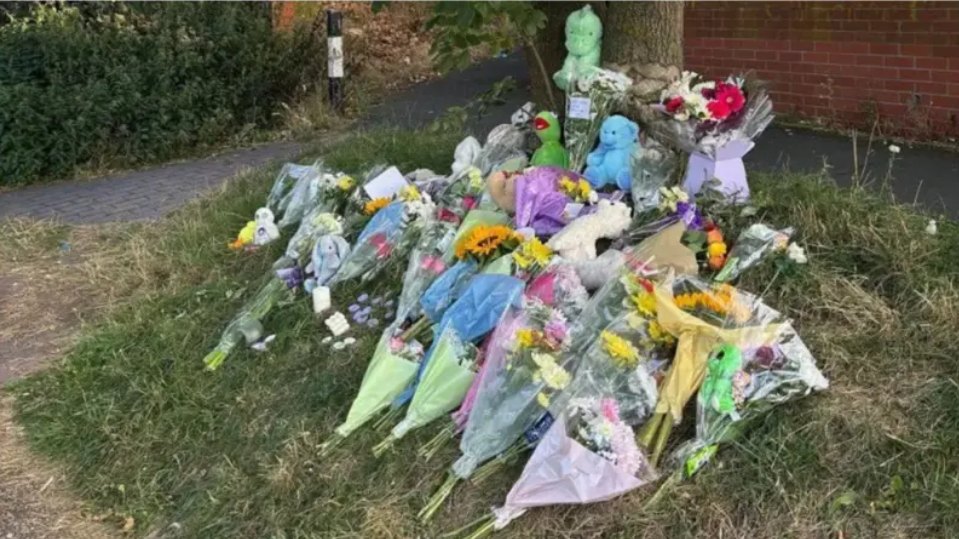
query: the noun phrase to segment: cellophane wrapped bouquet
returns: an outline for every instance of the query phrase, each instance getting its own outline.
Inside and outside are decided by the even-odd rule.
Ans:
[[[576,317],[586,303],[587,295],[573,269],[561,263],[530,283],[521,308],[512,310],[497,327],[487,346],[486,360],[481,375],[482,385],[477,388],[460,446],[462,454],[452,467],[447,479],[420,514],[424,520],[429,520],[460,480],[469,478],[480,464],[508,450],[534,424],[542,418],[554,395],[566,388],[571,380],[571,369],[577,358],[563,353],[568,347],[570,340],[570,320]]]
[[[615,109],[621,106],[632,83],[632,79],[618,72],[604,69],[595,69],[577,79],[567,86],[566,103],[566,116],[564,123],[565,146],[569,154],[569,169],[580,174],[586,163],[586,158],[594,146],[602,123]]]
[[[681,77],[663,90],[659,107],[665,118],[649,127],[657,140],[672,145],[690,153],[701,153],[716,159],[719,150],[734,142],[751,143],[773,120],[772,102],[763,88],[749,86],[744,77],[730,77],[723,81],[705,80],[698,73],[685,71]]]

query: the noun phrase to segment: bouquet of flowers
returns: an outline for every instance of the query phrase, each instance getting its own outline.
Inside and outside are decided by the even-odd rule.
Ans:
[[[280,227],[285,226],[299,221],[305,212],[313,205],[310,196],[310,189],[312,184],[314,194],[318,193],[317,180],[324,170],[321,161],[317,161],[311,165],[299,165],[291,163],[284,164],[275,180],[267,199],[266,207],[272,210],[276,216],[281,216]]]
[[[719,190],[732,200],[747,200],[749,195],[742,158],[754,145],[753,141],[773,120],[772,103],[763,88],[748,88],[745,78],[732,76],[724,81],[705,81],[695,72],[684,72],[679,79],[663,90],[658,108],[664,112],[665,119],[649,127],[657,139],[691,153],[683,189],[692,194],[699,192],[707,181],[716,178],[720,181]]]
[[[586,300],[586,294],[573,271],[563,269],[551,280],[551,286],[534,280],[527,289],[522,308],[508,314],[492,336],[487,346],[487,355],[480,378],[482,384],[476,390],[460,447],[462,455],[453,465],[447,479],[419,515],[425,520],[430,519],[459,481],[470,477],[481,463],[508,450],[521,435],[541,418],[555,395],[567,387],[571,380],[570,369],[578,358],[563,352],[568,348],[570,339],[568,320],[578,314]],[[530,287],[540,289],[530,295]]]
[[[530,168],[514,180],[515,196],[515,208],[514,223],[519,228],[532,227],[538,236],[545,237],[552,236],[580,214],[586,214],[592,209],[586,207],[598,201],[598,195],[581,175],[554,166],[539,166]]]
[[[630,167],[632,179],[631,194],[636,215],[655,209],[660,206],[661,190],[669,180],[679,165],[678,154],[651,138],[647,138],[643,146],[643,151],[633,153],[630,158]]]
[[[387,408],[397,396],[403,392],[414,379],[425,354],[423,346],[417,341],[404,342],[396,337],[400,330],[398,321],[383,332],[345,421],[335,429],[334,437],[322,444],[319,451],[322,456],[326,455],[357,429],[379,412]]]
[[[472,381],[475,369],[476,348],[468,344],[478,341],[496,326],[508,308],[516,304],[524,288],[524,282],[513,277],[502,275],[478,275],[472,279],[468,288],[444,314],[431,347],[420,367],[417,378],[409,388],[396,398],[393,406],[398,407],[410,402],[406,417],[392,431],[389,437],[373,451],[378,455],[411,430],[426,424],[452,410],[461,403]]]
[[[727,258],[721,270],[714,278],[717,282],[727,282],[735,280],[746,270],[760,262],[765,257],[775,252],[785,250],[794,231],[790,228],[776,230],[761,223],[756,223],[741,232]]]
[[[566,117],[564,126],[565,136],[565,145],[569,155],[570,171],[582,172],[589,152],[593,149],[602,123],[614,110],[622,104],[633,81],[628,77],[618,72],[602,69],[595,69],[579,77],[567,86],[566,103]]]
[[[735,439],[745,428],[777,405],[828,387],[828,381],[817,368],[815,360],[790,323],[781,324],[778,331],[767,339],[757,339],[724,346],[712,352],[707,367],[707,373],[697,400],[696,438],[681,445],[673,454],[670,460],[681,467],[682,476],[688,477],[701,468],[716,451],[719,444]],[[770,316],[776,317],[778,313],[771,312]]]
[[[266,282],[250,302],[246,304],[226,327],[217,346],[204,359],[207,370],[213,370],[219,367],[236,346],[242,341],[252,344],[261,338],[263,333],[261,321],[280,300],[291,293],[299,283],[287,279],[304,266],[312,251],[312,246],[321,237],[327,234],[342,234],[342,221],[332,213],[317,213],[323,206],[318,204],[308,214],[290,240],[284,255],[274,263],[273,269]]]
[[[677,338],[677,349],[673,362],[662,382],[655,416],[644,426],[640,439],[641,445],[649,450],[651,462],[656,465],[664,449],[673,425],[681,421],[683,408],[703,383],[712,351],[719,345],[770,341],[781,329],[782,317],[753,296],[725,285],[707,283],[694,276],[679,276],[655,287],[654,293],[658,321],[660,326]]]

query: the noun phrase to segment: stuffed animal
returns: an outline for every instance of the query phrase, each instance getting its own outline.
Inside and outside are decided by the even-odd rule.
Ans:
[[[456,147],[454,151],[454,162],[451,167],[453,177],[458,177],[462,174],[477,162],[481,154],[482,148],[478,140],[472,136],[468,136],[461,141]]]
[[[501,209],[510,214],[515,213],[515,178],[521,174],[521,171],[499,171],[491,174],[487,179],[487,191],[495,204]]]
[[[327,234],[319,238],[316,243],[312,255],[312,262],[316,285],[321,286],[326,285],[339,269],[343,261],[348,255],[351,249],[349,243],[341,236],[337,235]]]
[[[544,111],[536,115],[533,122],[533,129],[542,142],[541,146],[533,155],[531,162],[532,166],[556,166],[568,169],[569,157],[567,152],[560,142],[561,131],[558,119],[552,112]]]
[[[254,219],[256,223],[253,242],[257,246],[261,246],[266,245],[279,238],[280,234],[278,227],[274,222],[274,213],[266,207],[262,207],[256,211]]]
[[[253,243],[257,225],[256,221],[248,221],[238,234],[237,238],[235,241],[228,243],[228,247],[233,250],[240,250]]]
[[[594,259],[581,260],[573,262],[573,266],[583,286],[589,291],[596,291],[609,281],[617,278],[622,267],[626,261],[626,257],[623,252],[615,249],[609,249]]]
[[[565,29],[566,40],[565,44],[568,54],[564,62],[562,69],[553,75],[553,79],[559,88],[565,91],[572,80],[577,77],[587,75],[599,66],[602,46],[602,37],[603,31],[602,22],[588,5],[574,12],[567,18]]]
[[[597,148],[588,155],[584,175],[594,188],[600,188],[608,184],[614,184],[620,189],[629,190],[631,185],[630,157],[639,147],[638,135],[640,130],[636,123],[620,115],[613,115],[603,122],[600,132],[600,142]]]
[[[604,199],[599,201],[595,212],[574,220],[556,234],[547,242],[547,246],[567,260],[573,262],[597,258],[595,244],[599,238],[613,239],[618,238],[628,227],[631,221],[631,210],[627,205],[621,202],[612,203]]]

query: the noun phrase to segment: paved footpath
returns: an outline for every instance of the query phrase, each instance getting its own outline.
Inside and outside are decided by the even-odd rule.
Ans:
[[[69,225],[159,218],[198,195],[223,183],[245,167],[257,167],[271,161],[292,160],[303,148],[300,144],[280,142],[249,149],[239,150],[196,161],[173,164],[91,180],[62,182],[32,186],[0,194],[0,217],[23,216],[38,218],[58,218]],[[465,105],[503,78],[512,76],[518,88],[506,96],[506,102],[484,117],[471,119],[468,129],[481,138],[496,124],[507,121],[511,113],[528,100],[529,76],[523,56],[517,55],[489,60],[443,78],[419,85],[390,97],[357,123],[353,130],[389,126],[413,128],[425,125],[443,114],[449,107]],[[803,130],[772,127],[763,134],[745,160],[749,169],[774,169],[786,167],[792,170],[819,171],[825,161],[832,167],[831,174],[841,184],[848,184],[852,175],[852,147],[848,137]],[[899,200],[910,202],[914,200],[933,210],[959,217],[959,154],[950,151],[904,147],[896,158],[893,189]],[[884,177],[890,155],[884,144],[877,143],[868,161],[872,177]],[[860,144],[860,154],[864,155],[864,144]]]

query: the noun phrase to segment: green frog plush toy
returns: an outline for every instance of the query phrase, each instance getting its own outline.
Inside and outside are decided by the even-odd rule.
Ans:
[[[553,79],[559,88],[565,91],[571,80],[577,77],[589,74],[592,70],[598,68],[600,61],[603,28],[599,18],[592,10],[588,5],[574,12],[567,18],[565,29],[566,40],[565,45],[568,51],[568,55],[565,60],[562,69],[553,75]]]
[[[533,129],[543,144],[533,155],[530,164],[534,166],[546,166],[550,165],[565,168],[569,167],[569,157],[567,152],[560,142],[561,132],[558,119],[552,112],[544,111],[537,114],[533,121]]]
[[[733,377],[742,368],[743,362],[742,354],[739,348],[730,344],[724,344],[717,347],[710,356],[707,363],[707,371],[699,395],[700,401],[720,414],[727,414],[738,418],[733,391]]]

